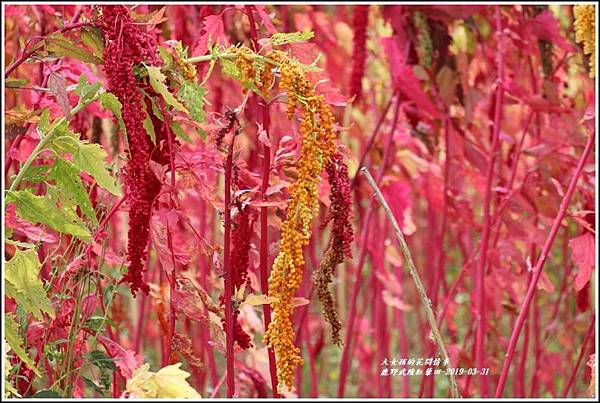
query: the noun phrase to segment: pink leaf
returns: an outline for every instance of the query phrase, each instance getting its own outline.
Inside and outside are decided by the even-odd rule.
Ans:
[[[55,243],[58,238],[54,235],[45,231],[44,229],[18,217],[16,214],[16,207],[15,203],[11,203],[6,206],[5,215],[5,225],[9,228],[28,237],[32,241],[36,242],[43,241],[41,242]]]
[[[272,23],[271,19],[268,15],[265,10],[265,6],[263,5],[254,5],[254,8],[257,12],[258,13],[262,23],[267,32],[268,35],[272,35],[277,32],[276,28],[275,27]]]
[[[540,39],[548,41],[556,44],[568,52],[573,49],[572,45],[566,40],[564,38],[560,31],[559,22],[550,10],[545,10],[534,18],[526,22],[526,27],[532,35]]]
[[[403,56],[396,39],[390,37],[388,38],[382,38],[381,41],[388,56],[390,69],[391,69],[393,85],[397,89],[407,98],[414,102],[416,106],[434,118],[440,118],[441,114],[427,96],[422,90],[418,79],[415,75],[410,65],[406,65],[406,57]]]
[[[576,291],[581,291],[585,285],[589,282],[592,272],[595,266],[595,241],[594,237],[590,232],[586,232],[585,234],[570,240],[569,245],[572,251],[572,257],[579,269],[576,274],[574,283]]]
[[[341,93],[339,89],[332,86],[329,80],[319,84],[317,87],[317,92],[324,96],[326,102],[331,105],[338,106],[344,106],[347,104],[346,97]]]
[[[222,18],[220,15],[210,15],[204,18],[204,25],[203,29],[205,33],[195,42],[192,57],[205,55],[208,50],[208,44],[209,40],[212,45],[218,43],[224,46],[228,46],[226,37],[224,32],[224,28]]]
[[[130,350],[127,350],[115,342],[104,336],[98,335],[98,340],[105,347],[109,354],[115,361],[115,363],[121,375],[127,379],[131,378],[133,372],[143,364],[143,357]]]

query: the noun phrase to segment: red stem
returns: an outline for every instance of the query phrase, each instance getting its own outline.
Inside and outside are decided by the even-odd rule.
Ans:
[[[581,346],[577,361],[569,378],[568,382],[562,392],[563,398],[566,398],[568,393],[574,382],[577,373],[584,355],[588,343],[592,337],[594,333],[595,323],[595,317],[592,317],[592,321],[591,321],[589,326],[584,340]]]
[[[234,362],[234,334],[233,311],[232,306],[233,286],[232,269],[230,264],[231,232],[231,191],[233,156],[233,148],[236,135],[233,133],[228,149],[225,167],[224,211],[224,261],[223,266],[225,274],[225,322],[226,344],[226,363],[227,397],[230,398],[234,396],[235,392]]]
[[[362,281],[362,268],[366,256],[369,230],[372,217],[375,211],[375,203],[370,203],[364,223],[360,246],[359,256],[355,274],[355,279],[350,300],[350,310],[348,315],[345,338],[340,367],[340,375],[338,387],[338,397],[343,397],[346,379],[349,367],[349,360],[352,348],[351,347],[356,316],[356,307]],[[396,103],[394,116],[392,126],[388,136],[384,150],[384,156],[376,180],[377,186],[380,183],[390,158],[394,134],[398,120],[401,101],[400,95],[396,95]]]
[[[502,114],[504,68],[502,38],[502,30],[500,14],[500,6],[496,6],[496,12],[497,52],[497,58],[498,80],[496,89],[493,134],[491,152],[489,157],[486,178],[486,186],[484,198],[484,215],[483,228],[480,257],[476,272],[476,308],[477,316],[476,343],[475,355],[476,367],[481,368],[485,368],[486,364],[485,353],[485,311],[486,307],[485,302],[485,292],[484,283],[487,258],[488,244],[491,226],[491,210],[492,186],[496,156],[498,149],[500,126]],[[479,376],[481,397],[486,397],[488,393],[488,376],[483,374]]]
[[[32,55],[34,54],[37,49],[26,50],[30,45],[32,46],[38,43],[44,39],[48,36],[58,32],[64,33],[64,32],[85,26],[89,26],[93,24],[87,22],[80,23],[74,23],[66,25],[63,27],[41,36],[35,36],[31,38],[25,45],[21,54],[19,58],[13,62],[10,66],[6,68],[5,73],[5,79],[18,67],[24,62]],[[35,39],[35,44],[33,43]]]
[[[569,185],[568,189],[561,202],[560,209],[555,219],[533,271],[534,275],[534,279],[530,284],[511,335],[502,370],[495,394],[495,398],[500,398],[502,395],[518,339],[522,329],[526,314],[535,293],[537,284],[541,275],[542,270],[563,219],[566,214],[568,206],[574,193],[578,180],[582,173],[586,161],[594,147],[595,132],[592,132],[589,137],[583,153],[580,158],[573,177]]]
[[[259,264],[261,291],[264,295],[268,295],[268,280],[269,276],[268,261],[268,215],[267,206],[260,206],[260,257]],[[270,166],[271,149],[269,145],[263,143],[263,163],[262,170],[261,199],[263,203],[267,201],[267,191],[269,186]],[[277,373],[275,355],[272,348],[268,348],[269,370],[271,380],[271,384],[274,398],[279,398]],[[257,39],[257,34],[252,9],[255,6],[246,5],[245,10],[248,16],[253,47],[256,51]],[[262,111],[262,125],[267,134],[267,138],[269,138],[270,120],[269,105],[259,103],[259,106]],[[263,318],[265,331],[271,322],[271,309],[269,304],[263,304]]]
[[[362,154],[355,174],[351,183],[351,187],[354,187],[357,183],[360,176],[359,172],[361,168],[364,164],[367,156],[374,143],[376,137],[386,117],[392,103],[393,97],[391,97],[383,111],[370,137],[369,141]]]

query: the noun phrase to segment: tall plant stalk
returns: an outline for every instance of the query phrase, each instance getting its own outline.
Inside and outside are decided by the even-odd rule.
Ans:
[[[497,43],[497,65],[498,77],[495,94],[495,107],[492,140],[492,144],[487,166],[485,192],[483,206],[483,230],[481,240],[481,251],[476,272],[476,298],[477,324],[476,337],[475,360],[477,368],[486,368],[485,347],[486,317],[485,292],[485,272],[487,260],[488,245],[491,226],[491,204],[494,169],[498,150],[504,88],[504,77],[503,42],[500,6],[497,6],[495,11]],[[481,397],[486,397],[488,393],[488,375],[479,374]]]
[[[515,324],[511,334],[500,377],[494,397],[499,398],[502,396],[516,347],[530,305],[536,292],[537,286],[542,270],[567,210],[569,204],[575,191],[577,183],[583,171],[586,161],[594,147],[595,137],[595,133],[593,130],[589,137],[572,179],[560,205],[560,209],[554,220],[553,224],[542,249],[541,253],[533,270],[534,276],[529,285],[527,293],[521,307]]]
[[[452,366],[447,349],[439,331],[431,305],[431,301],[427,295],[424,287],[413,261],[410,251],[400,228],[378,186],[376,182],[365,167],[360,170],[364,174],[383,208],[385,213],[392,225],[406,263],[414,282],[426,314],[426,318],[430,327],[435,342],[439,348],[446,367],[448,370],[451,389],[451,397],[456,398],[460,397],[458,386],[453,371],[451,371]]]

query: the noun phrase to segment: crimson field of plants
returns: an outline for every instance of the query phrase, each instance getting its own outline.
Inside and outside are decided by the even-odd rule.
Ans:
[[[593,3],[565,4],[392,5],[378,4],[125,4],[3,3],[3,162],[3,398],[294,398],[298,397],[459,398],[593,398],[596,390],[596,29],[597,9]]]

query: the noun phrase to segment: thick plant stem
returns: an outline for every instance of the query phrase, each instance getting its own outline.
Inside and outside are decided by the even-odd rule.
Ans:
[[[567,383],[564,388],[561,394],[563,398],[566,398],[573,383],[579,368],[582,360],[585,354],[586,348],[594,333],[595,323],[595,318],[593,317],[587,330],[586,335],[582,343],[578,357],[572,372]]]
[[[434,341],[438,346],[447,369],[452,368],[446,346],[442,338],[436,322],[435,316],[431,307],[431,301],[428,297],[419,275],[412,259],[412,257],[400,228],[378,186],[373,178],[364,166],[360,171],[364,174],[383,208],[385,213],[392,225],[407,265],[416,287],[417,291],[425,309],[426,317],[432,332]],[[454,398],[460,397],[459,389],[452,371],[450,371],[451,396]]]
[[[560,227],[562,221],[567,212],[567,208],[575,191],[578,180],[582,173],[586,161],[594,147],[595,137],[595,132],[592,132],[589,137],[587,143],[578,163],[576,170],[563,199],[561,203],[559,212],[555,218],[552,226],[533,271],[534,277],[530,283],[524,300],[511,335],[499,381],[495,394],[495,398],[500,398],[502,395],[516,347],[529,307],[533,299],[543,267]]]
[[[259,263],[261,290],[264,295],[268,295],[268,280],[269,276],[268,263],[268,207],[264,204],[260,209],[260,259]],[[271,147],[263,143],[263,161],[261,191],[261,198],[263,202],[267,201],[267,192],[269,184],[270,162]],[[274,352],[272,348],[268,348],[269,369],[273,394],[273,397],[280,397],[278,390],[278,383],[275,356]],[[263,318],[265,329],[267,329],[271,321],[271,308],[269,304],[263,304]],[[266,104],[263,108],[263,114],[262,118],[263,124],[263,128],[268,134],[269,126],[269,110]]]
[[[486,322],[485,289],[484,285],[488,246],[491,226],[491,210],[492,186],[496,156],[498,150],[500,126],[502,117],[503,88],[504,70],[503,62],[502,29],[500,15],[500,6],[496,6],[496,31],[498,44],[497,47],[497,60],[498,78],[495,96],[495,107],[492,140],[492,144],[486,174],[486,183],[483,207],[483,230],[481,240],[481,251],[476,273],[476,302],[477,322],[475,356],[475,360],[477,368],[485,368],[486,363],[485,356],[485,342]],[[480,374],[480,391],[481,397],[486,397],[488,393],[488,375]]]
[[[259,266],[261,290],[264,295],[268,295],[268,280],[269,276],[268,263],[268,216],[267,205],[260,206],[260,255]],[[269,184],[270,168],[270,159],[271,149],[269,145],[263,143],[263,163],[262,168],[261,199],[263,203],[267,202],[267,192]],[[271,380],[271,384],[274,398],[280,397],[278,390],[278,383],[275,356],[274,352],[272,348],[268,348],[269,371]],[[252,10],[254,6],[246,5],[245,10],[248,16],[253,47],[256,51],[257,43],[257,34]],[[269,106],[266,103],[259,107],[262,111],[262,125],[268,137],[270,122]],[[263,304],[263,322],[266,330],[271,322],[271,308],[269,304]]]
[[[231,186],[233,158],[233,149],[235,137],[234,132],[227,153],[227,157],[225,167],[224,211],[224,245],[223,249],[224,253],[223,265],[225,274],[225,322],[226,344],[226,369],[227,397],[230,398],[234,396],[235,392],[234,362],[234,330],[232,300],[233,293],[232,270],[230,262],[231,220],[231,213],[230,209],[231,201]]]
[[[352,343],[354,327],[356,316],[356,305],[362,281],[362,267],[366,258],[368,237],[371,220],[375,211],[374,206],[370,205],[367,211],[363,226],[358,261],[355,269],[356,271],[354,283],[352,290],[352,296],[350,300],[350,309],[348,315],[344,344],[340,366],[340,376],[338,386],[338,397],[343,397],[346,379],[349,367],[350,355],[352,348]],[[396,103],[394,116],[392,126],[388,135],[386,142],[383,160],[378,173],[377,182],[380,183],[390,158],[394,133],[397,125],[401,101],[399,95],[396,95]]]
[[[166,355],[168,363],[170,361],[172,350],[172,341],[175,334],[175,325],[176,311],[173,302],[173,292],[176,285],[176,269],[174,248],[172,242],[172,234],[167,222],[167,239],[172,261],[173,269],[169,279],[170,285],[170,306],[171,314],[169,320],[169,332],[168,343],[166,347],[167,354]],[[171,191],[176,192],[175,168],[174,155],[173,135],[170,128],[166,112],[164,101],[161,105],[162,109],[162,113],[165,118],[164,122],[164,126],[167,133],[167,136],[169,151],[170,181]]]

